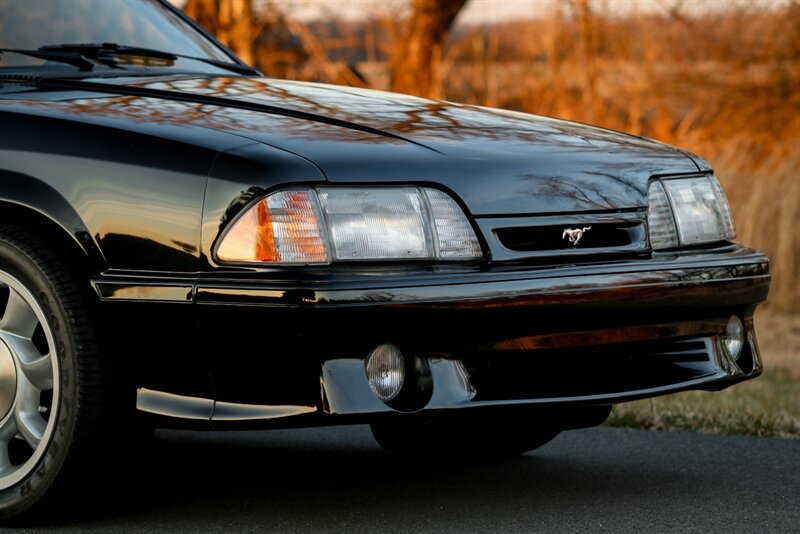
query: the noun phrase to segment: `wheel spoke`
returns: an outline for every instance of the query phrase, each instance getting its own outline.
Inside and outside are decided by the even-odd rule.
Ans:
[[[19,433],[34,451],[39,445],[46,429],[47,423],[37,411],[19,411],[14,414],[17,427]]]
[[[6,440],[2,440],[0,443],[0,476],[5,476],[15,468],[12,465],[10,460],[8,447],[10,442]]]
[[[53,385],[53,362],[50,354],[42,355],[31,340],[14,334],[6,333],[3,337],[4,340],[17,356],[22,371],[33,385],[40,391],[52,389]]]
[[[15,417],[11,413],[3,422],[0,426],[0,447],[7,447],[7,445],[18,433]]]
[[[0,331],[10,332],[26,338],[31,338],[39,322],[38,318],[32,307],[28,303],[23,296],[13,289],[10,289],[7,305],[2,319],[0,319]]]
[[[52,360],[49,354],[31,362],[21,362],[21,369],[32,385],[42,392],[53,388],[53,371]]]
[[[39,389],[31,382],[25,374],[19,374],[18,377],[16,401],[13,410],[14,419],[17,429],[19,435],[28,443],[31,448],[35,450],[43,437],[47,426],[47,422],[43,417],[40,411],[41,394]]]
[[[31,339],[18,335],[6,332],[2,336],[3,339],[23,363],[31,363],[43,357]]]

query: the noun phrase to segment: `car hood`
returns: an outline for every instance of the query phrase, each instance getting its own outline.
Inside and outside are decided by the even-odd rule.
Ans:
[[[171,117],[183,125],[195,125],[225,131],[298,154],[317,165],[329,181],[340,183],[407,182],[439,184],[459,196],[473,215],[499,215],[599,211],[646,207],[647,185],[653,175],[692,173],[699,169],[690,156],[676,149],[650,140],[585,125],[521,113],[423,99],[393,93],[336,86],[258,78],[174,78],[153,80],[97,81],[98,86],[112,87],[118,101],[110,108],[129,113]]]

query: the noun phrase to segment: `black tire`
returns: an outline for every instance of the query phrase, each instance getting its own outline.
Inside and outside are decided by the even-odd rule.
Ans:
[[[69,501],[67,490],[74,489],[78,482],[90,483],[92,470],[86,467],[100,463],[94,453],[102,435],[103,420],[111,418],[107,415],[108,385],[100,356],[90,304],[92,300],[87,277],[73,272],[56,251],[28,231],[0,224],[0,271],[8,280],[12,278],[24,286],[44,313],[45,319],[36,328],[49,328],[54,347],[45,347],[52,360],[53,386],[50,403],[50,414],[57,414],[51,428],[49,418],[45,421],[50,434],[35,447],[29,443],[24,444],[33,451],[29,459],[35,457],[38,447],[42,447],[38,461],[20,465],[30,472],[15,483],[13,478],[27,472],[17,465],[5,470],[4,487],[0,491],[0,520],[40,519]],[[47,401],[40,399],[39,413],[47,413]],[[7,314],[6,305],[0,293],[0,310]],[[23,391],[21,377],[15,384],[15,391]],[[15,467],[18,474],[8,475]],[[8,283],[4,292],[10,295]],[[17,408],[11,407],[6,416]]]
[[[473,417],[423,417],[415,416],[407,418],[393,418],[375,422],[370,425],[373,436],[380,446],[389,452],[410,455],[424,454],[430,455],[504,457],[518,455],[538,448],[553,440],[561,431],[547,426],[536,426],[527,421],[510,421],[505,418]]]

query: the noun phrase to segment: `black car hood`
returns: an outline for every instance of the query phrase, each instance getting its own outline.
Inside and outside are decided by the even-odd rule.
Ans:
[[[110,107],[119,112],[156,115],[166,121],[171,114],[181,124],[202,126],[231,133],[287,150],[309,159],[322,170],[329,181],[343,183],[406,182],[438,184],[455,192],[474,215],[495,215],[617,210],[647,206],[647,182],[654,175],[698,172],[698,167],[684,152],[653,141],[595,127],[527,114],[428,100],[398,94],[336,86],[256,78],[177,78],[152,80],[101,81],[122,97]]]

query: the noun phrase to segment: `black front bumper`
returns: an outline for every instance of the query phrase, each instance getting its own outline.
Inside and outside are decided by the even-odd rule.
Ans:
[[[719,250],[588,265],[497,268],[480,272],[399,272],[379,275],[369,271],[309,276],[304,282],[281,272],[270,276],[202,277],[191,280],[140,280],[105,277],[94,284],[103,300],[134,303],[146,307],[165,300],[190,304],[199,327],[198,365],[207,365],[213,380],[213,398],[197,399],[165,388],[163,379],[148,381],[148,372],[141,373],[139,408],[162,415],[219,421],[270,421],[295,414],[299,424],[312,424],[316,418],[330,423],[332,416],[361,416],[398,411],[435,410],[520,404],[607,404],[689,389],[717,389],[760,374],[761,366],[752,319],[754,308],[768,296],[769,263],[761,253],[737,246]],[[375,346],[386,342],[396,344],[408,358],[423,360],[429,369],[433,387],[420,389],[418,401],[403,405],[386,405],[371,393],[364,371],[364,359]],[[732,314],[744,320],[748,336],[745,353],[734,363],[721,348],[719,337]],[[193,401],[191,409],[181,405]]]

